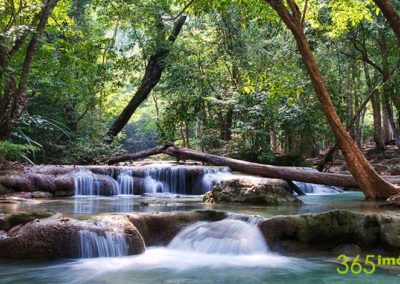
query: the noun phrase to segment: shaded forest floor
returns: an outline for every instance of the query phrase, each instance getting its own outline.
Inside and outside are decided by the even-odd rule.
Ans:
[[[368,160],[378,173],[382,175],[400,175],[400,150],[397,149],[397,146],[391,145],[386,146],[386,151],[382,153],[376,153],[374,150],[374,143],[364,145],[363,151]],[[349,173],[346,162],[345,162],[343,157],[340,153],[336,153],[335,157],[333,162],[327,164],[326,172],[337,173]],[[323,157],[322,155],[316,158],[308,159],[307,160],[312,167],[316,167]]]

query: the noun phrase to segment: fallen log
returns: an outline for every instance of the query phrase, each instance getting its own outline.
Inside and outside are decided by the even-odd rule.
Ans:
[[[265,177],[319,184],[349,188],[357,188],[359,187],[352,175],[345,174],[329,173],[308,170],[303,168],[273,166],[249,162],[215,155],[181,147],[177,147],[171,144],[168,144],[163,146],[131,154],[124,155],[113,158],[108,161],[108,164],[114,164],[119,162],[123,162],[140,158],[157,154],[166,154],[176,158],[178,160],[194,160],[203,162],[218,166],[225,166],[229,167],[233,170],[252,175],[256,175]],[[400,176],[383,176],[384,179],[391,183],[400,184]]]

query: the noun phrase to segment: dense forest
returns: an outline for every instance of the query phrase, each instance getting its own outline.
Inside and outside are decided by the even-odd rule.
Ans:
[[[4,159],[39,164],[90,164],[123,152],[135,152],[168,142],[224,156],[261,163],[284,165],[303,165],[306,158],[317,157],[338,146],[358,182],[375,174],[359,149],[366,146],[371,151],[384,153],[386,145],[400,143],[399,28],[399,2],[362,0],[342,1],[287,1],[287,6],[281,1],[186,1],[88,1],[7,1],[0,3],[0,46],[1,71],[0,78],[0,152]],[[369,182],[391,195],[395,192],[391,186],[377,180]]]
[[[400,241],[400,0],[55,0],[0,0],[0,283],[196,283],[399,283]]]

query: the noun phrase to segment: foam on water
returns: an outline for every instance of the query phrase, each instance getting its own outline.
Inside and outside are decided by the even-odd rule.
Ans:
[[[189,226],[179,233],[171,242],[168,246],[169,248],[188,251],[194,251],[209,254],[247,255],[256,254],[265,254],[268,252],[268,248],[265,239],[256,225],[237,220],[221,220],[223,221],[211,222],[198,222]]]
[[[74,180],[75,196],[90,195],[99,195],[100,193],[100,184],[96,177],[95,176],[91,171],[82,169],[83,170],[80,170],[74,174]]]

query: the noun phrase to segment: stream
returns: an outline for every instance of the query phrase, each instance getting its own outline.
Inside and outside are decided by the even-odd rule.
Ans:
[[[126,243],[116,234],[107,234],[103,236],[84,231],[80,232],[81,244],[81,258],[50,261],[30,261],[0,260],[0,283],[196,283],[382,283],[399,283],[398,273],[379,269],[372,275],[363,274],[355,275],[339,275],[336,270],[339,266],[334,255],[328,253],[316,255],[283,255],[270,251],[258,228],[253,224],[235,220],[223,220],[216,222],[198,222],[185,228],[165,247],[147,247],[144,254],[133,256],[126,256]],[[142,195],[133,195],[135,179],[129,171],[109,175],[115,185],[113,196],[100,196],[97,180],[89,171],[80,171],[75,175],[75,197],[58,198],[11,204],[1,204],[0,213],[9,213],[39,208],[50,209],[74,218],[85,219],[96,214],[120,212],[165,212],[188,211],[199,209],[214,209],[238,214],[253,215],[263,217],[314,212],[322,212],[334,209],[346,209],[363,212],[380,212],[377,202],[365,202],[360,192],[348,191],[312,185],[299,185],[308,195],[298,197],[305,203],[301,206],[265,206],[230,204],[206,204],[202,202],[202,194],[209,190],[214,183],[233,176],[227,168],[210,168],[205,170],[201,179],[188,183],[183,169],[171,170],[155,168],[146,172],[144,178],[144,191]]]

